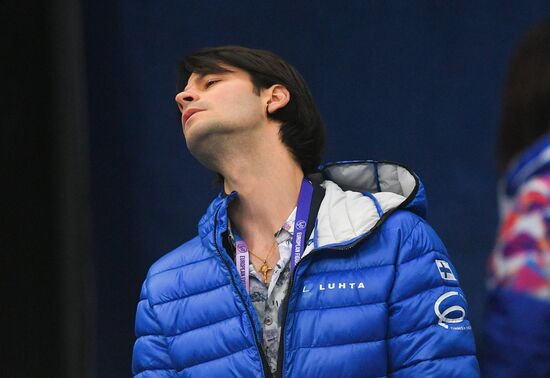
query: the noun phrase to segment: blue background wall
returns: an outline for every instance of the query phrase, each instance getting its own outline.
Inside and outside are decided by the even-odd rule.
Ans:
[[[413,168],[425,182],[430,203],[428,218],[448,247],[469,300],[471,316],[478,338],[482,323],[485,265],[497,224],[495,189],[494,146],[500,111],[501,90],[510,53],[522,34],[534,23],[550,15],[550,4],[546,1],[515,2],[357,1],[344,2],[294,1],[88,1],[84,3],[92,175],[94,256],[97,285],[97,360],[99,377],[117,377],[129,375],[135,307],[141,283],[150,264],[163,254],[195,235],[197,222],[216,190],[212,175],[199,165],[186,150],[174,101],[177,63],[182,56],[200,47],[235,44],[275,51],[296,67],[308,81],[327,127],[328,141],[326,160],[371,158],[401,161]]]

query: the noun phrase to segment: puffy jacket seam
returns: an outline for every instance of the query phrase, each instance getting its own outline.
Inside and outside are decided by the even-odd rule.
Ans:
[[[389,340],[397,338],[402,336],[405,335],[420,331],[424,330],[433,326],[437,325],[437,321],[436,323],[431,323],[426,326],[418,328],[405,332],[402,333],[398,335],[391,336],[387,338]]]
[[[160,338],[164,345],[165,352],[171,362],[171,366],[173,366],[174,362],[172,359],[172,357],[168,351],[168,346],[167,339],[166,335],[160,333],[158,334],[148,334],[147,337],[155,336]],[[152,319],[157,326],[162,333],[162,328],[158,320],[158,316],[153,306],[152,306],[148,295],[145,295],[143,299],[147,301],[148,306],[150,306],[151,310]],[[149,280],[147,278],[145,282],[145,287],[148,293],[148,284]],[[148,370],[147,368],[143,370],[139,371],[136,375]],[[172,370],[174,369],[159,369],[153,370]],[[143,337],[145,335],[141,335],[137,338]]]
[[[229,357],[230,356],[234,354],[239,353],[251,348],[255,348],[255,346],[247,346],[247,347],[220,357],[215,358],[205,361],[192,365],[186,367],[180,370],[177,370],[176,373],[178,374],[186,369],[188,369],[204,364],[214,361]]]
[[[427,288],[416,292],[406,297],[398,299],[391,303],[390,306],[391,307],[396,304],[409,299],[426,292],[430,290],[437,289],[435,288],[442,287],[448,287],[445,285],[439,284],[435,286],[431,286]],[[456,286],[458,287],[452,287],[457,289],[460,287]]]
[[[173,267],[160,271],[153,273],[150,275],[149,275],[148,279],[150,279],[150,278],[158,275],[164,273],[174,270],[182,268],[188,266],[194,265],[205,261],[211,259],[215,257],[213,256],[212,256],[196,261],[194,261],[190,263],[179,265],[175,267]]]
[[[157,368],[153,368],[149,369],[146,369],[141,371],[134,376],[134,378],[138,377],[140,375],[145,372],[146,372],[165,371],[170,372],[176,373],[176,370],[174,369],[169,368],[165,369]]]
[[[322,272],[310,273],[304,276],[304,280],[310,277],[322,275],[325,275],[329,273],[342,273],[342,272],[346,273],[350,273],[353,271],[349,269],[340,269],[338,270],[334,270],[326,271]],[[395,265],[392,263],[387,263],[389,264],[375,265],[359,267],[353,270],[363,270],[377,268],[392,266]]]
[[[413,367],[421,363],[432,361],[444,360],[454,358],[462,358],[476,356],[473,354],[461,354],[459,355],[445,356],[443,357],[433,358],[417,361],[406,366],[404,366],[394,371],[390,372],[390,376],[402,370]]]
[[[402,244],[401,242],[401,246],[405,245],[408,241],[414,231],[422,221],[421,219],[418,219],[414,225],[411,229],[407,236],[404,238]]]
[[[426,250],[424,253],[418,256],[413,257],[408,260],[404,261],[400,264],[398,265],[402,266],[411,262],[415,260],[417,260],[431,253],[439,253],[443,255],[446,255],[441,250],[434,248],[433,248]]]
[[[240,314],[236,314],[238,315],[231,316],[220,320],[193,328],[181,332],[175,333],[177,334],[166,335],[166,337],[171,337],[171,338],[179,336],[185,333],[191,332],[197,330],[214,325],[214,324],[221,323],[233,318],[242,316]]]
[[[362,344],[382,342],[386,340],[383,338],[384,339],[371,340],[359,341],[350,343],[336,344],[325,345],[309,346],[301,346],[290,349],[289,352],[292,352],[301,349],[313,349],[320,348],[339,347],[349,345]]]
[[[399,245],[399,248],[397,252],[394,257],[393,266],[393,280],[389,289],[387,293],[386,303],[388,308],[388,316],[389,316],[386,327],[385,338],[385,352],[389,355],[390,353],[389,338],[391,327],[391,308],[393,304],[391,300],[396,280],[398,268],[398,263],[402,248],[407,242],[418,225],[420,224],[421,220],[419,219],[413,226],[408,234]],[[386,371],[391,371],[390,367],[390,358],[387,359]],[[412,296],[420,294],[418,292]]]
[[[432,248],[420,255],[412,258],[399,264],[398,262],[402,247],[408,240],[416,228],[423,220],[418,220],[409,233],[405,238],[401,244],[398,252],[395,256],[395,261],[393,264],[395,268],[394,271],[395,275],[397,273],[398,267],[411,262],[415,260],[419,259],[428,254],[434,252],[443,253],[435,248]],[[422,290],[404,298],[401,298],[395,302],[391,302],[390,299],[392,295],[395,284],[395,276],[392,285],[388,292],[388,297],[387,302],[389,307],[393,306],[394,304],[413,297],[421,293],[435,288],[441,286],[440,285]]]
[[[168,303],[181,300],[206,293],[219,289],[225,286],[231,285],[230,283],[226,283],[219,286],[199,292],[184,296],[175,298],[165,301],[152,304],[153,309],[156,306],[162,305]]]
[[[335,309],[348,308],[355,307],[368,306],[380,304],[386,304],[385,300],[380,302],[374,302],[357,304],[347,305],[332,307],[323,307],[308,309],[301,309],[294,311],[293,312],[293,313],[297,313],[307,311],[315,311],[326,310]]]
[[[153,338],[155,337],[160,338],[165,337],[169,337],[169,335],[164,335],[152,333],[147,333],[149,334],[143,334],[138,337],[138,339],[145,338]]]

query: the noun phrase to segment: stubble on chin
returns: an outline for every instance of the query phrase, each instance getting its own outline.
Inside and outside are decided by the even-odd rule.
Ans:
[[[220,165],[223,160],[223,156],[227,155],[229,144],[229,133],[225,132],[222,124],[202,124],[193,131],[192,126],[185,134],[186,145],[192,156],[207,168],[214,171],[218,171]],[[192,125],[196,126],[200,125]]]
[[[187,146],[191,154],[206,168],[216,172],[221,172],[231,164],[231,160],[239,160],[243,152],[249,153],[253,150],[254,140],[259,137],[260,124],[261,120],[250,115],[246,122],[238,121],[227,121],[201,120],[190,125],[189,129],[185,130],[185,137]],[[245,117],[236,117],[240,119]]]

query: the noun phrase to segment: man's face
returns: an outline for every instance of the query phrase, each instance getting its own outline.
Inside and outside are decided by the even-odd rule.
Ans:
[[[176,101],[182,114],[181,118],[183,131],[189,149],[195,155],[198,149],[215,147],[219,139],[232,133],[241,132],[260,126],[261,122],[266,121],[265,110],[265,102],[262,97],[254,92],[254,88],[248,73],[242,70],[229,66],[222,66],[230,72],[207,74],[203,76],[194,73],[190,76],[186,88],[176,96]]]

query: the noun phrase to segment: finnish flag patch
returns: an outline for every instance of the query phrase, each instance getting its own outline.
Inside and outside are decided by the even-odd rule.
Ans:
[[[449,281],[457,281],[457,280],[452,271],[448,262],[444,260],[440,260],[436,259],[435,262],[442,279]]]

